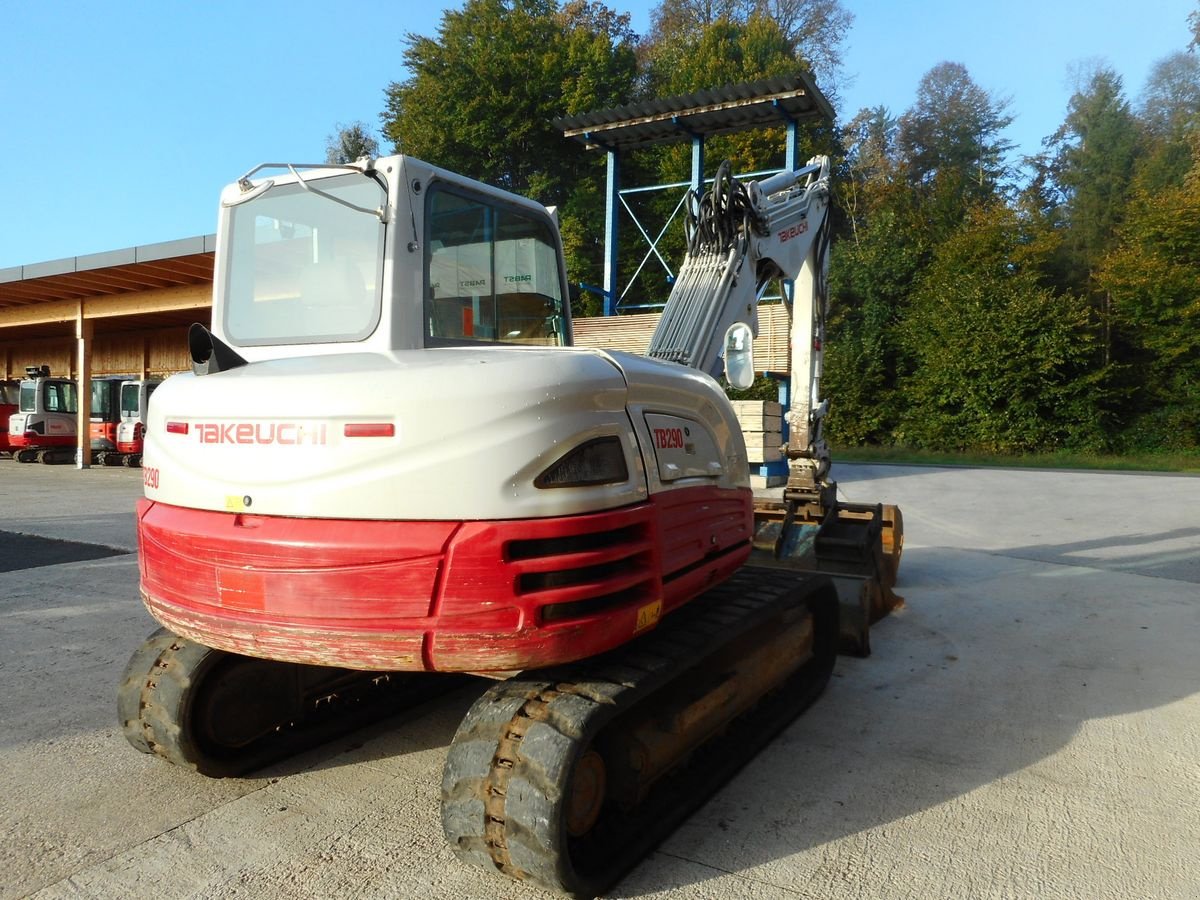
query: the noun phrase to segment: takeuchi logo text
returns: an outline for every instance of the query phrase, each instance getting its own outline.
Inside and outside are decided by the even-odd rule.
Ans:
[[[199,443],[204,444],[282,445],[323,445],[327,443],[328,426],[324,424],[288,423],[233,422],[229,423],[199,423],[195,425]]]

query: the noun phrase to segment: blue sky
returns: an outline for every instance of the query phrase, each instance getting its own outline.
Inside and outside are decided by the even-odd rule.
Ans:
[[[262,161],[319,161],[336,123],[360,120],[376,126],[388,82],[403,79],[403,37],[407,32],[434,35],[444,8],[459,8],[461,3],[332,6],[310,0],[184,3],[177,0],[106,2],[63,0],[27,3],[0,3],[0,158],[5,170],[0,196],[0,269],[213,232],[219,188]],[[842,0],[856,18],[847,40],[840,118],[847,120],[862,106],[885,105],[898,115],[912,103],[920,76],[942,60],[963,62],[978,85],[1011,101],[1016,120],[1006,136],[1030,153],[1062,122],[1073,87],[1070,71],[1098,58],[1124,76],[1127,95],[1135,102],[1153,62],[1187,46],[1186,19],[1198,0],[1145,0],[1135,5],[1113,0],[1013,0],[973,4],[955,0]],[[632,14],[635,31],[646,32],[654,2],[616,0],[609,5]]]

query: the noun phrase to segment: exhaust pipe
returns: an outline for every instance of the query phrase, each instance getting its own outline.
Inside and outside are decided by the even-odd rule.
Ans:
[[[188,338],[189,350],[191,355],[193,373],[198,376],[224,371],[246,365],[247,361],[214,335],[201,323],[194,323],[189,327]]]

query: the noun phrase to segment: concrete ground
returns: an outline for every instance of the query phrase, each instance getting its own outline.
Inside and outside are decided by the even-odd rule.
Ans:
[[[899,587],[908,605],[875,627],[871,659],[841,658],[827,694],[623,881],[611,896],[634,898],[1102,898],[1200,897],[1200,653],[1200,478],[844,465],[837,469],[846,499],[900,504],[907,533]],[[437,700],[406,723],[385,722],[248,779],[213,782],[136,752],[125,743],[115,723],[115,689],[126,660],[153,625],[136,597],[136,559],[132,553],[45,565],[30,544],[0,537],[0,875],[0,897],[320,897],[531,898],[541,893],[459,865],[442,842],[438,813],[440,770],[456,724],[479,690],[473,687]],[[0,460],[1,530],[134,550],[131,506],[141,487],[137,470],[48,468]]]

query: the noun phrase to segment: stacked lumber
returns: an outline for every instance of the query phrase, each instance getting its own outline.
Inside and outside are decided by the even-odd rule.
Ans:
[[[781,465],[783,459],[782,408],[780,403],[772,401],[731,401],[732,405],[740,425],[745,442],[751,470],[751,487],[759,489],[781,485],[786,481],[786,468]]]
[[[574,343],[578,346],[625,351],[644,355],[662,313],[649,313],[573,319]],[[758,372],[787,372],[789,364],[789,321],[787,309],[781,303],[763,304],[758,307],[759,333],[753,344],[755,367]]]

